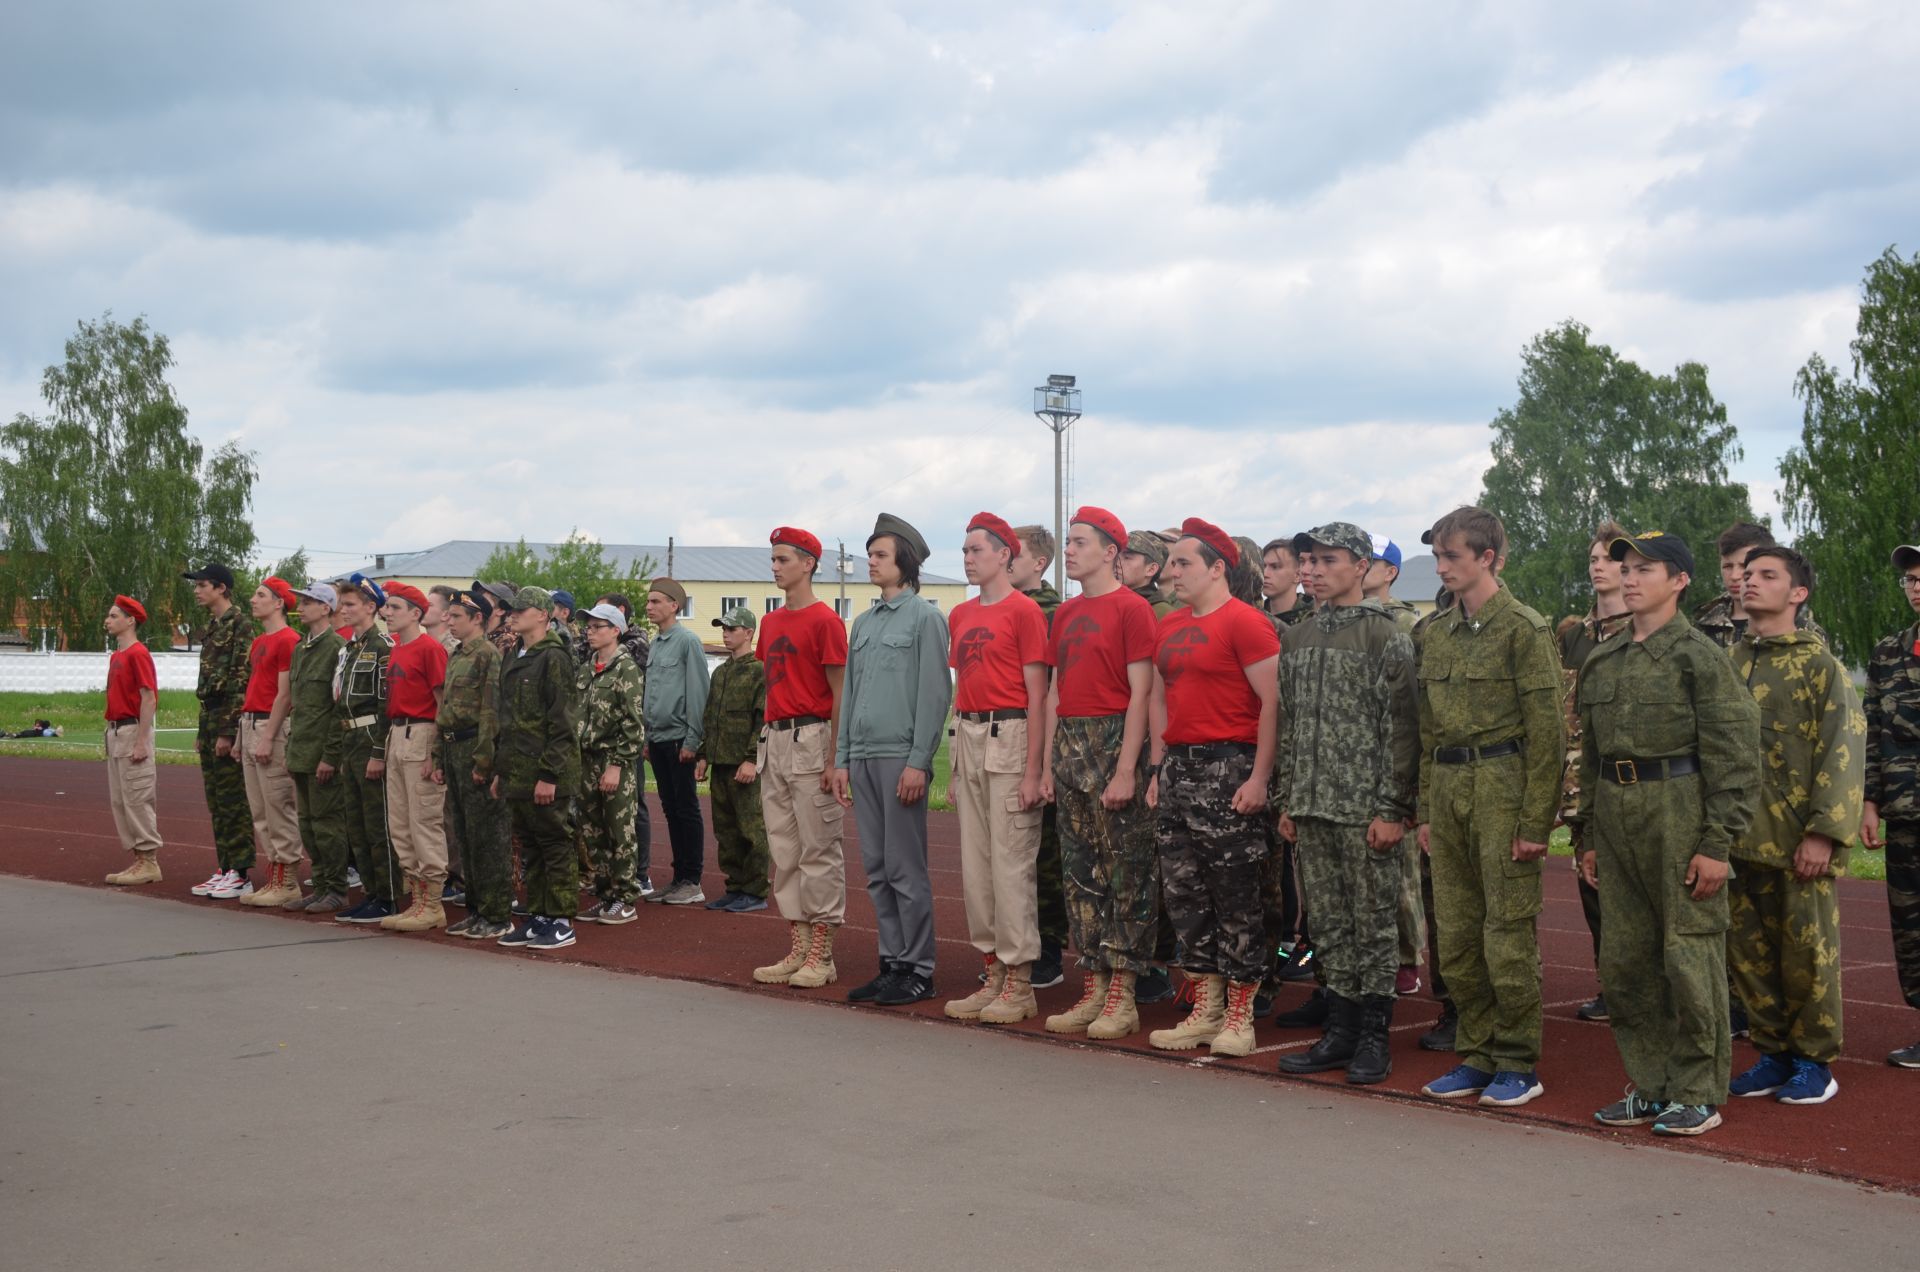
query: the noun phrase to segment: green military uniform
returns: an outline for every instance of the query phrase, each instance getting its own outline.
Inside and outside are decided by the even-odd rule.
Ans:
[[[341,767],[343,735],[336,712],[332,684],[345,643],[329,624],[305,635],[292,652],[288,683],[290,707],[286,725],[286,765],[294,784],[299,831],[304,848],[312,865],[313,885],[317,895],[347,895],[346,873],[349,857],[343,776],[337,771]],[[336,771],[324,782],[317,777],[317,770],[323,763]]]
[[[210,622],[202,640],[196,693],[200,705],[196,744],[219,868],[245,873],[253,866],[256,857],[251,818],[237,738],[239,720],[250,671],[249,654],[253,625],[236,603]],[[224,737],[231,745],[226,757],[217,754],[217,742]]]
[[[1920,1008],[1920,623],[1877,642],[1869,661],[1864,706],[1868,727],[1864,797],[1876,804],[1883,826],[1887,891],[1896,967],[1903,995],[1911,1007]]]
[[[1418,821],[1428,825],[1441,968],[1459,1016],[1456,1050],[1464,1064],[1484,1072],[1531,1072],[1539,1059],[1541,1044],[1541,971],[1535,924],[1542,904],[1541,860],[1515,861],[1512,849],[1515,839],[1544,845],[1553,831],[1564,757],[1560,669],[1550,624],[1501,588],[1471,617],[1458,605],[1423,629],[1419,665],[1421,752]]]
[[[1041,842],[1036,864],[1037,919],[1042,945],[1054,951],[1063,950],[1069,938],[1069,921],[1065,897],[1064,866],[1059,837],[1056,805],[1049,803],[1043,806]],[[1053,615],[1064,599],[1051,584],[1043,580],[1039,587],[1024,593],[1038,604],[1046,620],[1049,634]]]
[[[368,778],[367,767],[374,760],[385,762],[389,722],[387,714],[387,670],[393,642],[375,626],[346,642],[341,662],[337,694],[337,710],[343,735],[341,755],[349,852],[362,881],[366,897],[397,905],[406,889],[389,840],[386,816],[384,777]]]
[[[1419,610],[1412,603],[1402,599],[1389,596],[1381,601],[1382,606],[1400,627],[1410,635],[1420,618]]]
[[[616,644],[606,662],[596,666],[597,654],[590,650],[587,660],[578,665],[576,683],[579,722],[580,768],[577,835],[584,850],[583,862],[593,870],[592,888],[601,903],[632,905],[639,897],[635,803],[642,797],[641,761],[644,755],[643,673],[627,651]],[[602,792],[599,779],[609,766],[618,766],[619,780],[613,792]]]
[[[512,830],[522,849],[527,906],[531,916],[572,920],[578,904],[578,865],[567,796],[579,786],[581,765],[576,722],[576,692],[572,657],[559,633],[551,629],[538,642],[507,660],[501,674],[495,767],[508,807]],[[557,793],[550,804],[534,803],[534,786],[541,781],[553,784]]]
[[[1861,823],[1867,724],[1846,669],[1817,636],[1798,630],[1782,635],[1755,638],[1750,631],[1732,650],[1733,667],[1760,706],[1761,798],[1752,823],[1732,847],[1737,874],[1729,881],[1731,933],[1728,956],[1734,984],[1747,1010],[1752,1041],[1762,1055],[1790,1054],[1829,1065],[1841,1051],[1843,1020],[1838,902],[1832,875],[1802,883],[1792,870],[1796,848],[1807,834],[1833,839],[1832,874],[1844,873],[1848,845]]]
[[[766,899],[771,862],[757,775],[747,783],[734,780],[742,763],[752,763],[764,724],[766,701],[766,667],[749,647],[742,655],[730,658],[712,672],[704,716],[703,738],[699,754],[707,763],[713,828],[719,864],[725,873],[727,891]]]
[[[491,790],[498,733],[499,686],[502,660],[497,648],[483,634],[457,644],[449,659],[437,716],[437,762],[447,790],[446,823],[462,845],[468,911],[495,925],[509,922],[512,896],[512,867],[506,803]]]
[[[1720,647],[1678,615],[1642,642],[1629,629],[1602,644],[1583,666],[1578,696],[1583,740],[1577,823],[1586,845],[1596,850],[1602,907],[1606,914],[1600,966],[1614,1033],[1628,1076],[1644,1098],[1690,1105],[1720,1105],[1728,1094],[1730,1050],[1726,965],[1727,892],[1696,902],[1684,879],[1695,854],[1724,862],[1752,819],[1760,791],[1758,710]],[[1698,771],[1656,778],[1671,760],[1692,761]]]
[[[1625,611],[1602,618],[1593,608],[1583,618],[1563,620],[1559,635],[1566,715],[1565,721],[1567,744],[1559,820],[1567,824],[1576,866],[1583,849],[1583,837],[1575,816],[1578,808],[1580,787],[1579,780],[1582,737],[1578,707],[1579,674],[1584,662],[1599,645],[1630,625],[1632,615]],[[1598,893],[1576,869],[1577,889],[1590,935],[1597,969],[1602,931],[1602,913]]]
[[[1730,650],[1746,633],[1747,621],[1744,617],[1736,618],[1733,611],[1733,600],[1731,593],[1724,592],[1697,607],[1690,616],[1694,627],[1724,649]],[[1808,606],[1802,605],[1796,617],[1796,629],[1819,637],[1824,642],[1830,638],[1813,618]]]

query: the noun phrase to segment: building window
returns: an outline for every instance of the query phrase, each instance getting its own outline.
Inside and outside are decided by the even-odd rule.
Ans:
[[[679,617],[683,619],[691,619],[694,615],[694,598],[689,594],[681,607],[679,613]]]
[[[852,603],[850,598],[841,597],[834,600],[834,608],[838,617],[844,621],[851,618],[851,609]]]
[[[744,596],[722,596],[721,602],[720,616],[724,616],[737,608],[746,608],[748,599]]]
[[[781,607],[784,603],[784,597],[776,595],[764,597],[764,614],[771,614]]]
[[[875,597],[870,599],[869,608],[871,610],[877,609],[882,603],[882,597]]]

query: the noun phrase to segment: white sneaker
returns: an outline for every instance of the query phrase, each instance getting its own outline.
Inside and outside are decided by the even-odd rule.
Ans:
[[[235,899],[252,895],[255,889],[251,881],[242,877],[236,872],[228,872],[227,878],[219,887],[207,894],[210,898],[224,900]]]
[[[362,887],[362,881],[356,869],[349,866],[347,872],[347,877],[346,881],[348,889],[357,889]]]
[[[193,886],[190,890],[191,894],[199,896],[209,896],[217,889],[226,885],[235,877],[233,872],[217,870],[204,882]]]

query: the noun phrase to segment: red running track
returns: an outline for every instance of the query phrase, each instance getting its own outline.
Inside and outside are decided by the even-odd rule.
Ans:
[[[1595,991],[1590,944],[1569,868],[1559,858],[1550,863],[1540,934],[1547,1004],[1542,1098],[1512,1113],[1446,1103],[1458,1116],[1506,1118],[1551,1125],[1665,1151],[1701,1153],[1828,1174],[1920,1195],[1920,1155],[1915,1150],[1920,1074],[1886,1066],[1884,1053],[1920,1037],[1920,1016],[1902,1002],[1894,972],[1884,890],[1880,884],[1846,879],[1841,885],[1847,1053],[1835,1067],[1842,1092],[1827,1105],[1797,1108],[1762,1100],[1731,1102],[1724,1127],[1696,1141],[1658,1140],[1645,1130],[1607,1131],[1591,1123],[1591,1111],[1618,1097],[1625,1081],[1606,1026],[1578,1021],[1574,1009]],[[1142,1009],[1142,1033],[1110,1045],[1046,1035],[1039,1018],[1000,1030],[945,1020],[941,1005],[972,990],[980,963],[966,940],[959,876],[957,819],[934,813],[930,833],[940,959],[936,999],[902,1011],[925,1021],[1059,1046],[1118,1049],[1171,1065],[1234,1071],[1283,1091],[1310,1085],[1359,1098],[1423,1100],[1417,1087],[1451,1065],[1451,1057],[1421,1052],[1414,1041],[1436,1015],[1425,992],[1401,1002],[1394,1029],[1394,1074],[1377,1088],[1347,1088],[1338,1074],[1283,1078],[1274,1070],[1278,1054],[1308,1046],[1314,1034],[1260,1025],[1255,1055],[1233,1061],[1157,1052],[1146,1044],[1146,1031],[1172,1024],[1180,1012],[1171,1002]],[[818,1001],[854,1011],[844,1000],[844,990],[875,972],[874,926],[848,817],[850,891],[847,922],[836,949],[840,983],[815,992],[754,985],[750,969],[781,957],[789,939],[774,909],[746,916],[643,904],[640,921],[615,929],[583,924],[566,961]],[[103,764],[0,756],[0,871],[92,887],[125,862],[108,808]],[[166,881],[141,893],[196,905],[224,905],[192,897],[188,890],[214,868],[210,826],[195,768],[161,766],[158,800]],[[433,934],[381,934],[385,939],[442,941],[494,957],[539,957]],[[1077,995],[1077,977],[1041,994],[1041,1016],[1066,1008]],[[655,803],[657,877],[668,874],[661,816]],[[321,923],[275,911],[258,912],[261,922]],[[1735,1073],[1756,1058],[1750,1045],[1735,1042]],[[717,896],[722,880],[710,865],[704,887]],[[1306,990],[1293,987],[1280,1007],[1293,1006]]]

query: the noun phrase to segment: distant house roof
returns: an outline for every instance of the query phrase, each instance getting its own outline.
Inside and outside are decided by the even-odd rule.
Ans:
[[[1435,561],[1431,555],[1404,557],[1400,571],[1392,590],[1395,597],[1406,600],[1431,604],[1440,586]]]
[[[357,572],[373,577],[398,576],[473,579],[477,570],[497,550],[516,546],[508,541],[454,540],[421,551],[388,553],[334,576],[341,579]],[[724,546],[696,546],[675,543],[672,556],[672,577],[689,582],[771,583],[766,545]],[[658,572],[667,572],[668,550],[666,545],[602,544],[603,549],[616,570],[624,572],[651,557]],[[849,581],[866,582],[863,553],[848,553]],[[963,581],[922,571],[923,583],[960,586]],[[557,544],[529,542],[526,546],[541,557]],[[823,561],[819,577],[832,578],[832,558]]]

